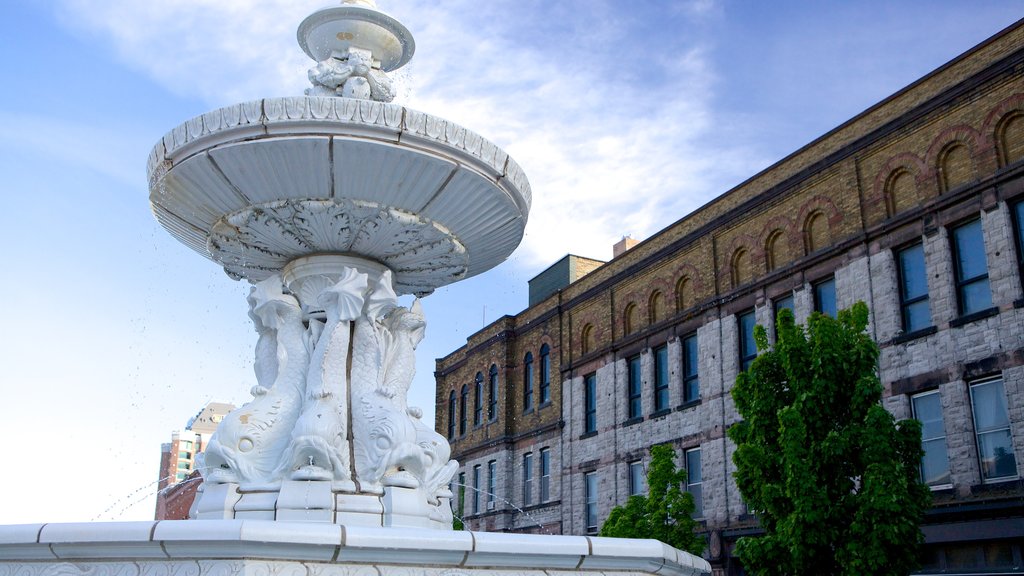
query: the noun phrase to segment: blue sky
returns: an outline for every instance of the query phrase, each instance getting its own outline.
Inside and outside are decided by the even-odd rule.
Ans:
[[[0,327],[0,432],[7,440],[5,473],[0,476],[0,523],[151,518],[160,446],[208,400],[245,402],[251,385],[254,335],[246,315],[247,285],[230,280],[217,266],[180,245],[158,226],[149,212],[145,164],[151,146],[173,126],[215,107],[260,97],[302,94],[308,62],[294,40],[300,20],[326,2],[302,0],[55,0],[4,2],[0,8],[0,73],[7,87],[0,95],[0,242],[4,263],[0,300],[6,305]],[[525,308],[527,281],[567,252],[607,260],[613,243],[628,233],[641,240],[1010,24],[1023,14],[1021,1],[804,2],[536,0],[380,0],[379,7],[400,19],[417,39],[416,57],[399,75],[402,90],[396,102],[456,121],[499,144],[522,165],[533,186],[534,204],[523,245],[508,261],[490,272],[438,291],[423,301],[429,324],[410,401],[433,413],[433,359],[452,351],[486,323]]]

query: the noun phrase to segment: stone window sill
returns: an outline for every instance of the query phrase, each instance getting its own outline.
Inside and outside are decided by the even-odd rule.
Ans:
[[[680,405],[675,408],[676,411],[682,411],[687,409],[692,408],[701,404],[701,399],[697,397],[697,399],[686,402]]]
[[[993,316],[998,314],[998,307],[992,307],[987,309],[983,310],[954,319],[950,323],[950,327],[953,328],[960,327],[973,322]]]
[[[653,413],[648,417],[652,420],[661,418],[670,414],[673,411],[669,408],[667,408]]]
[[[594,437],[598,435],[598,431],[593,431],[591,432],[587,432],[579,436],[579,440],[583,440],[589,438]]]
[[[627,420],[622,423],[622,426],[625,427],[631,426],[645,421],[643,416],[638,416]]]
[[[913,332],[898,335],[893,338],[890,343],[894,345],[904,343],[931,335],[937,332],[937,326],[930,326]]]
[[[971,486],[970,490],[972,494],[983,494],[989,492],[1011,491],[1019,488],[1024,487],[1024,481],[1018,477],[1008,477],[987,481],[981,484]]]

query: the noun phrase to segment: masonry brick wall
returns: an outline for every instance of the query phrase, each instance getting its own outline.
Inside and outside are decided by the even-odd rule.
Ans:
[[[954,512],[981,503],[994,510],[1007,498],[1024,498],[1022,482],[989,486],[982,480],[969,386],[983,378],[1003,378],[1019,477],[1024,467],[1024,295],[1011,210],[1024,196],[1024,25],[1014,27],[813,142],[516,317],[503,318],[468,338],[466,346],[437,361],[438,430],[446,433],[448,395],[496,362],[503,372],[501,421],[473,429],[453,441],[453,454],[467,471],[494,458],[502,463],[502,491],[509,502],[469,520],[471,528],[585,533],[585,473],[597,473],[599,522],[628,496],[628,462],[647,459],[650,445],[670,443],[682,459],[683,450],[701,448],[705,531],[724,537],[757,529],[757,520],[747,511],[733,479],[732,445],[725,431],[739,419],[730,392],[740,368],[738,314],[752,309],[773,340],[774,302],[792,295],[795,319],[803,324],[814,310],[814,283],[832,276],[839,309],[865,300],[871,313],[868,331],[880,346],[879,372],[884,388],[884,406],[899,419],[911,417],[914,394],[939,391],[952,486],[935,492],[936,506],[960,522]],[[965,317],[960,316],[950,230],[972,219],[981,219],[992,309]],[[931,327],[913,334],[903,333],[896,252],[917,242],[923,244]],[[552,404],[524,413],[522,404],[523,356],[530,351],[539,370],[539,350],[544,343],[551,347]],[[523,453],[534,453],[536,467],[541,447],[552,450],[551,500],[523,506]],[[682,337],[697,333],[700,402],[682,404]],[[654,413],[653,349],[668,346],[670,410]],[[628,418],[628,359],[639,354],[642,368],[641,418]],[[585,434],[584,376],[594,373],[597,385],[597,433]],[[628,305],[637,306],[635,328],[627,334],[623,320]],[[651,315],[652,293],[663,298],[659,315]],[[711,559],[718,569],[730,562],[727,555]],[[584,348],[583,331],[589,326],[591,339]],[[1020,523],[1019,513],[1005,512]]]

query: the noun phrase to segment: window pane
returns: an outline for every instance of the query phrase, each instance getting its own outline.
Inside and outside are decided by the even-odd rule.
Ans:
[[[979,434],[978,441],[983,477],[986,479],[1016,476],[1016,465],[1010,429]]]
[[[987,266],[981,222],[979,219],[954,229],[954,241],[957,257],[957,279],[961,281],[987,274]]]
[[[639,356],[634,356],[628,360],[628,384],[629,418],[635,418],[641,415],[641,362]]]
[[[589,433],[596,432],[597,428],[596,383],[596,374],[590,374],[584,377],[585,415],[585,433]]]
[[[814,286],[815,294],[815,310],[832,317],[836,317],[836,301],[835,282],[833,278],[819,283]]]
[[[923,247],[920,243],[899,252],[899,260],[901,281],[900,286],[902,297],[907,300],[926,295],[928,291]]]
[[[794,311],[794,298],[792,294],[788,294],[779,298],[775,300],[774,305],[775,316],[777,317],[779,310],[786,309],[792,312]]]
[[[1017,475],[1012,436],[1010,431],[1002,379],[971,386],[971,395],[982,477],[986,480]]]
[[[542,449],[540,452],[540,466],[541,470],[540,475],[540,501],[545,502],[549,500],[550,496],[550,453],[548,449]]]
[[[487,502],[493,502],[495,498],[496,488],[496,461],[488,461],[488,485]]]
[[[932,392],[918,395],[912,398],[913,417],[922,423],[922,448],[925,452],[922,458],[921,467],[922,481],[931,486],[949,484],[950,480],[948,457],[945,438],[945,432],[942,414],[940,393]]]
[[[987,277],[961,286],[960,297],[961,315],[966,315],[992,307],[991,294]]]
[[[542,405],[550,402],[550,350],[547,344],[544,344],[541,349],[540,368],[541,372],[540,395],[540,402]]]
[[[746,371],[756,356],[756,345],[754,338],[755,315],[753,311],[740,315],[738,319],[739,323],[739,337],[741,369]]]
[[[922,481],[929,486],[942,485],[949,484],[951,480],[946,445],[944,437],[938,439],[922,442],[922,446],[924,453],[921,464]]]
[[[532,505],[532,485],[533,481],[532,466],[532,453],[526,453],[523,457],[523,499],[524,505]]]
[[[700,397],[698,371],[698,355],[697,336],[693,335],[684,339],[682,346],[684,387],[684,402],[690,402],[696,400]]]
[[[1024,267],[1024,200],[1014,205],[1014,217],[1016,232],[1018,259]]]
[[[687,486],[687,492],[692,493],[695,506],[694,517],[697,518],[703,517],[702,488],[701,453],[701,449],[694,449],[686,452]]]
[[[654,355],[655,365],[655,404],[654,408],[655,412],[665,410],[669,405],[669,393],[668,358],[666,345],[656,348]]]
[[[1009,421],[1006,406],[1002,380],[974,385],[971,390],[974,407],[975,424],[978,432],[984,432],[999,428],[1008,427]]]
[[[646,490],[645,483],[645,479],[642,462],[638,461],[629,464],[629,495],[642,495]]]
[[[928,300],[923,300],[905,306],[903,319],[905,332],[910,333],[927,328],[931,325],[929,306]]]
[[[533,354],[528,352],[524,359],[524,378],[523,401],[524,411],[532,410],[533,400]]]
[[[586,527],[588,531],[594,531],[597,527],[597,477],[596,473],[592,472],[585,475],[586,505]]]

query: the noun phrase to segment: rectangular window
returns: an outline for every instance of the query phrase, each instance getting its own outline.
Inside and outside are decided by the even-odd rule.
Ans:
[[[1012,208],[1013,220],[1014,224],[1018,261],[1020,265],[1022,277],[1024,277],[1024,200],[1017,202]]]
[[[629,495],[643,495],[646,491],[646,481],[642,461],[637,461],[629,463]]]
[[[498,371],[496,365],[492,365],[489,374],[488,399],[488,421],[494,421],[497,417],[498,391],[499,382]]]
[[[458,476],[458,484],[457,513],[460,520],[465,516],[465,508],[466,476],[465,472],[460,472]]]
[[[1017,469],[1003,383],[1002,379],[994,379],[971,385],[970,389],[976,437],[983,481],[990,481],[1016,477]]]
[[[683,402],[686,403],[694,402],[700,399],[700,393],[698,363],[698,342],[696,333],[683,338],[681,347],[682,365],[683,393]]]
[[[584,433],[597,433],[597,403],[596,374],[592,373],[584,376],[584,393],[585,415],[585,428]]]
[[[526,453],[523,457],[523,498],[524,506],[528,506],[532,504],[533,478],[532,462],[533,458],[533,453]]]
[[[597,472],[590,472],[585,474],[585,489],[586,507],[585,511],[586,517],[585,521],[587,533],[593,533],[597,531]]]
[[[496,492],[496,460],[492,460],[488,462],[488,489],[486,497],[488,510],[493,510]]]
[[[814,291],[814,302],[816,311],[834,318],[837,316],[836,290],[834,277],[815,283],[813,287]]]
[[[454,439],[456,434],[456,419],[457,405],[456,394],[454,390],[452,390],[449,395],[448,410],[448,439]]]
[[[550,375],[550,349],[546,343],[541,347],[540,356],[540,374],[541,378],[540,387],[540,404],[543,406],[551,402],[550,391],[551,378]]]
[[[952,230],[954,264],[958,301],[959,315],[964,316],[991,308],[992,304],[981,220],[975,220]]]
[[[754,338],[754,328],[756,321],[754,310],[738,315],[739,345],[739,351],[740,369],[744,371],[749,369],[751,364],[757,355],[756,344]]]
[[[523,409],[525,413],[533,409],[533,405],[534,382],[533,375],[533,358],[532,353],[528,352],[524,359],[524,372],[523,395]]]
[[[951,481],[942,411],[940,393],[936,390],[919,394],[912,397],[912,404],[913,416],[922,423],[922,448],[924,452],[921,463],[921,478],[924,483],[930,486],[942,486],[949,485]]]
[[[656,413],[669,409],[669,384],[668,361],[668,350],[666,344],[656,348],[653,353],[654,361],[654,410]]]
[[[693,518],[703,518],[702,485],[701,449],[697,448],[685,451],[687,478],[686,491],[693,495],[695,507]]]
[[[897,266],[902,324],[902,328],[905,333],[912,333],[931,326],[931,321],[929,309],[929,298],[923,245],[919,243],[899,251],[897,255]]]
[[[459,420],[459,434],[463,436],[466,432],[467,424],[467,410],[468,396],[469,394],[467,386],[463,385],[460,397],[459,411],[460,413]]]
[[[473,483],[472,506],[472,510],[474,514],[478,514],[480,511],[480,496],[481,466],[476,464],[473,468]]]
[[[794,297],[791,292],[787,294],[776,298],[773,303],[773,321],[777,321],[778,314],[781,310],[785,309],[795,313],[794,301]]]
[[[547,447],[540,450],[540,502],[547,502],[550,498],[550,474],[551,472],[550,451]]]
[[[483,396],[484,392],[483,381],[483,374],[478,372],[476,376],[474,388],[474,425],[479,425],[482,423],[483,405]]]
[[[641,357],[638,355],[632,357],[627,360],[628,372],[628,415],[630,419],[640,417],[642,408],[641,403]]]

